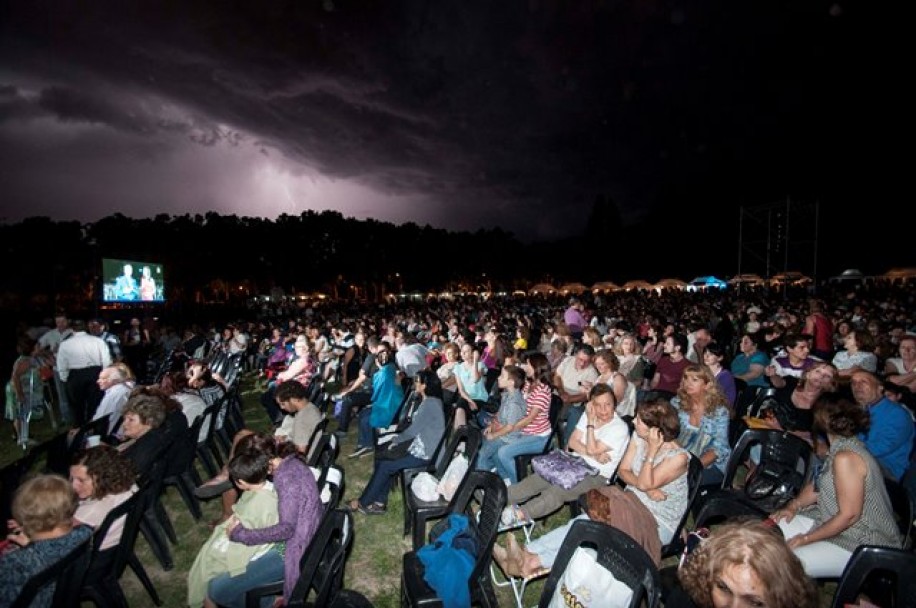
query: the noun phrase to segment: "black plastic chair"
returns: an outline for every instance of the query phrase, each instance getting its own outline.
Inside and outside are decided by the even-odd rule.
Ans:
[[[152,552],[164,570],[169,571],[174,567],[169,542],[177,543],[177,536],[169,518],[160,501],[167,462],[166,457],[167,451],[165,449],[155,461],[146,475],[138,481],[144,498],[144,506],[143,515],[140,519],[139,527],[140,531],[148,543]]]
[[[859,594],[864,593],[875,605],[887,607],[905,607],[916,606],[916,554],[907,550],[867,545],[863,545],[856,549],[846,566],[838,584],[832,603],[833,608],[842,608],[846,605],[855,603]]]
[[[632,608],[644,605],[648,608],[657,608],[661,601],[661,585],[658,569],[643,548],[631,537],[625,533],[604,523],[583,519],[575,521],[568,531],[549,575],[544,585],[539,603],[539,608],[547,608],[550,603],[560,579],[577,548],[584,546],[595,549],[598,563],[609,570],[617,580],[631,588],[634,592],[630,604]]]
[[[199,415],[188,430],[184,442],[177,441],[173,443],[173,448],[170,452],[170,458],[175,468],[173,474],[165,475],[162,482],[163,488],[172,487],[176,488],[195,521],[200,520],[202,516],[201,506],[194,492],[195,488],[203,483],[196,469],[195,462],[199,446],[198,440],[202,426],[208,421],[208,409]]]
[[[695,456],[691,455],[688,466],[688,502],[687,507],[675,531],[671,541],[667,544],[662,546],[662,550],[661,554],[663,559],[676,555],[682,551],[683,545],[681,534],[690,514],[691,508],[699,493],[701,479],[704,467],[700,459]]]
[[[427,521],[445,516],[449,511],[449,502],[441,498],[435,501],[428,502],[420,500],[409,490],[411,481],[418,473],[413,474],[408,477],[405,470],[401,475],[405,499],[404,505],[405,525],[405,534],[412,532],[413,546],[415,550],[425,543]],[[477,456],[482,440],[482,434],[480,430],[470,425],[466,425],[453,431],[446,447],[439,456],[439,463],[434,467],[434,460],[426,470],[438,479],[442,478],[449,464],[459,450],[459,446],[464,446],[464,454],[468,459],[469,464],[468,471],[474,471]]]
[[[709,523],[722,518],[726,519],[737,516],[764,516],[780,507],[797,494],[807,481],[811,472],[812,448],[806,441],[788,432],[768,429],[747,429],[734,447],[727,464],[724,478],[720,488],[701,489],[696,501],[700,506],[695,518],[696,527],[708,527]],[[773,491],[770,495],[755,499],[749,496],[745,489],[733,487],[738,469],[745,463],[753,446],[760,446],[760,461],[755,468],[759,472],[771,466],[780,469],[787,474],[772,482]],[[747,486],[751,475],[744,481]]]
[[[79,608],[79,590],[82,586],[84,577],[89,564],[92,545],[92,536],[90,535],[65,556],[49,567],[33,575],[24,585],[15,601],[9,606],[13,608],[28,608],[32,606],[37,594],[49,585],[56,583],[51,604],[54,608]]]
[[[291,608],[303,608],[310,605],[316,608],[328,606],[333,602],[342,587],[345,561],[353,538],[353,517],[351,511],[344,509],[333,509],[326,514],[303,556],[299,578],[285,605]],[[283,581],[279,581],[250,590],[246,594],[246,608],[259,608],[263,597],[283,594]]]
[[[89,568],[80,593],[81,600],[89,601],[101,608],[112,606],[127,608],[128,603],[120,583],[120,579],[126,567],[130,567],[156,606],[162,605],[156,589],[137,556],[134,549],[141,519],[144,511],[146,498],[141,489],[127,500],[111,510],[96,530],[92,547],[92,555]],[[114,547],[102,551],[101,546],[112,524],[123,516],[125,519],[119,543]]]
[[[411,521],[406,507],[411,483],[418,474],[425,471],[434,474],[429,470],[431,465],[441,462],[443,451],[448,444],[452,432],[454,420],[454,408],[450,408],[452,412],[446,418],[443,434],[436,446],[432,454],[430,461],[430,465],[404,469],[396,479],[396,485],[400,486],[402,497],[402,503],[404,506],[404,535],[410,533],[411,527]]]
[[[489,608],[496,608],[498,604],[492,584],[489,567],[492,560],[492,551],[500,523],[500,517],[507,500],[507,490],[503,481],[495,474],[489,471],[469,470],[447,509],[445,514],[462,513],[476,522],[478,547],[476,560],[468,580],[471,604],[480,604]],[[401,584],[401,606],[407,607],[422,606],[441,606],[442,602],[435,592],[424,580],[424,567],[417,555],[417,550],[404,553]]]
[[[527,454],[521,454],[514,457],[517,478],[519,482],[528,475],[531,461],[537,455],[549,453],[555,446],[562,450],[565,446],[564,437],[564,433],[559,424],[559,414],[562,408],[563,404],[561,397],[556,393],[552,393],[551,399],[549,416],[551,433],[543,449],[539,452]]]
[[[885,477],[884,481],[897,525],[903,539],[903,549],[910,549],[912,545],[913,520],[916,515],[916,507],[914,507],[913,501],[905,487],[900,483],[892,479]]]
[[[204,426],[207,430],[203,441],[198,441],[196,445],[196,454],[210,478],[217,475],[223,466],[222,450],[223,446],[218,442],[216,426],[220,410],[227,406],[228,398],[225,394],[224,396],[206,408],[202,414]]]
[[[322,439],[327,436],[327,432],[326,432],[329,421],[328,417],[323,417],[315,427],[312,432],[307,442],[305,452],[309,460],[315,451],[317,453],[318,446],[316,442],[318,442]]]

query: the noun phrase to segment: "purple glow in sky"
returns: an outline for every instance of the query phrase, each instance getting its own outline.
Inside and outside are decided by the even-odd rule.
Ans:
[[[872,124],[892,120],[867,88],[850,85],[876,73],[859,41],[873,23],[864,3],[682,3],[537,0],[529,2],[300,0],[243,3],[164,1],[79,3],[43,0],[5,2],[0,31],[0,220],[13,221],[36,215],[92,221],[115,212],[134,217],[214,211],[262,218],[331,208],[349,216],[468,230],[499,226],[527,240],[580,234],[595,196],[611,196],[627,222],[675,207],[696,206],[698,215],[734,230],[737,206],[769,203],[789,195],[838,209],[847,200],[872,196],[888,182],[874,179],[865,161],[875,163]]]

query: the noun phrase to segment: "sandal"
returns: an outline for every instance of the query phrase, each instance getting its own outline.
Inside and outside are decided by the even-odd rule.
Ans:
[[[376,502],[369,505],[359,510],[364,514],[369,515],[384,515],[387,511],[387,506],[381,503]]]
[[[500,530],[504,530],[518,527],[529,523],[530,521],[524,510],[519,505],[510,505],[505,508],[501,515],[501,523]]]

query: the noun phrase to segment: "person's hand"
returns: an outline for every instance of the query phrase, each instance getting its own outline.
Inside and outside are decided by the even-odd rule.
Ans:
[[[650,499],[654,501],[659,502],[663,501],[667,499],[667,494],[659,489],[651,489],[646,492],[646,494]]]
[[[11,542],[21,547],[23,547],[29,544],[30,540],[27,535],[23,532],[19,523],[14,519],[9,519],[7,522],[7,529],[10,531],[6,538]]]
[[[783,519],[787,522],[791,522],[794,517],[797,513],[797,504],[794,499],[789,501],[786,505],[770,514],[770,519],[777,523]]]
[[[586,392],[590,392],[592,388],[594,385],[594,383],[589,381],[582,381],[581,380],[580,385],[585,391]]]
[[[788,539],[787,544],[791,550],[793,549],[804,546],[808,544],[807,539],[807,535],[803,534],[794,536],[792,538]]]
[[[657,452],[657,451],[661,446],[664,442],[664,438],[661,433],[660,428],[654,427],[649,429],[649,433],[646,439],[649,449]]]
[[[611,457],[609,452],[602,452],[594,456],[594,459],[601,464],[605,464],[611,461]]]
[[[594,408],[593,404],[589,401],[586,405],[585,410],[586,415],[587,425],[595,426],[595,417]]]
[[[240,523],[239,519],[233,514],[227,521],[225,528],[225,532],[228,538],[232,532]]]

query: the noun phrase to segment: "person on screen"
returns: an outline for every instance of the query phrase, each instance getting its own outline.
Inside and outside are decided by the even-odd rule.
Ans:
[[[128,263],[123,265],[123,274],[118,277],[115,281],[115,298],[119,300],[134,300],[138,299],[140,295],[137,282],[133,276],[133,269],[132,265]]]
[[[151,275],[151,271],[149,266],[143,266],[141,274],[140,287],[139,286],[140,299],[144,301],[152,301],[156,299],[156,285],[154,280]]]

